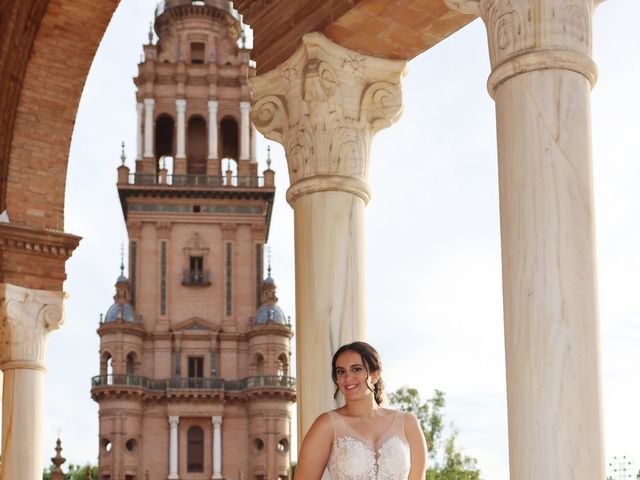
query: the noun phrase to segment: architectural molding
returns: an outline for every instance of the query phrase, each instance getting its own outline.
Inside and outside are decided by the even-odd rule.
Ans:
[[[592,15],[600,0],[550,0],[533,2],[529,0],[444,0],[448,7],[462,13],[480,15],[486,25],[492,73],[489,79],[489,92],[493,96],[497,87],[505,81],[519,74],[541,69],[566,69],[582,74],[594,86],[597,76],[597,67],[591,59],[592,49]]]
[[[67,295],[63,292],[29,289],[5,283],[0,285],[0,302],[1,306],[0,323],[0,369],[22,368],[46,371],[47,336],[49,332],[60,327],[64,320],[64,300]]]
[[[287,157],[291,183],[319,175],[333,175],[344,176],[366,182],[370,143],[376,132],[389,126],[399,118],[402,108],[401,79],[405,72],[406,61],[390,60],[362,55],[334,43],[318,32],[304,35],[301,45],[291,58],[271,72],[250,80],[255,102],[251,116],[256,128],[268,138],[283,144]]]
[[[16,251],[55,258],[59,258],[66,260],[70,257],[82,238],[74,235],[58,231],[39,229],[22,225],[18,225],[7,223],[0,223],[0,250],[10,249]]]

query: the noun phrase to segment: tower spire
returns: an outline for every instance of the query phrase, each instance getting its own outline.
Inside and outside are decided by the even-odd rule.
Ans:
[[[152,45],[153,41],[154,34],[153,33],[153,21],[150,21],[150,26],[148,35],[149,45]]]
[[[121,277],[124,276],[124,242],[121,242],[121,262],[120,267]]]
[[[267,273],[268,273],[267,277],[270,278],[271,278],[271,248],[269,245],[267,248]]]
[[[267,169],[270,170],[271,162],[271,151],[270,146],[267,146],[267,159],[266,161],[267,165]]]
[[[123,140],[121,143],[121,154],[120,158],[122,162],[122,166],[126,165],[125,164],[126,159],[125,148],[125,143]]]

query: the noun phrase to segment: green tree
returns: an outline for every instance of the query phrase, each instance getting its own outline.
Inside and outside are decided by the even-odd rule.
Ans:
[[[93,465],[87,464],[83,466],[70,463],[67,469],[63,465],[62,469],[67,471],[64,476],[65,480],[85,480],[87,472],[87,470],[91,469],[91,477],[95,480],[98,478],[98,469],[97,465]],[[52,471],[55,467],[53,464],[43,471],[43,480],[51,480]]]
[[[463,454],[460,448],[456,445],[456,441],[458,433],[452,423],[448,436],[444,439],[444,421],[445,393],[436,389],[433,396],[425,401],[422,400],[417,389],[404,386],[389,394],[390,404],[395,408],[413,413],[417,418],[424,433],[428,451],[429,463],[425,480],[480,480],[480,472],[475,458]]]

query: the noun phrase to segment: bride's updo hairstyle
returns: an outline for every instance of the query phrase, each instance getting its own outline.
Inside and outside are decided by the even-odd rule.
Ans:
[[[339,393],[339,388],[337,382],[336,361],[339,356],[346,351],[353,351],[360,354],[368,377],[371,373],[382,370],[380,357],[377,351],[372,346],[365,342],[358,341],[341,346],[335,353],[332,360],[332,379],[336,387],[334,395],[335,400]],[[381,376],[378,380],[372,387],[367,381],[366,387],[374,393],[374,398],[377,404],[381,406],[384,385]]]

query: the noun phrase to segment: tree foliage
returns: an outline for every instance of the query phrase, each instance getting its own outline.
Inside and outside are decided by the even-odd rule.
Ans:
[[[404,386],[389,394],[390,404],[397,409],[413,413],[417,418],[424,433],[428,451],[429,463],[425,480],[480,480],[480,472],[477,466],[477,460],[473,457],[464,454],[456,444],[457,432],[452,423],[447,436],[445,436],[444,410],[445,404],[445,393],[439,390],[435,390],[433,396],[425,401],[422,400],[417,389]]]
[[[70,463],[66,470],[63,465],[62,469],[67,471],[64,475],[65,480],[85,480],[87,472],[87,470],[91,469],[91,478],[95,480],[98,478],[98,469],[97,465],[93,465],[87,464],[83,466]],[[43,480],[51,480],[52,471],[56,467],[52,464],[43,473]]]

